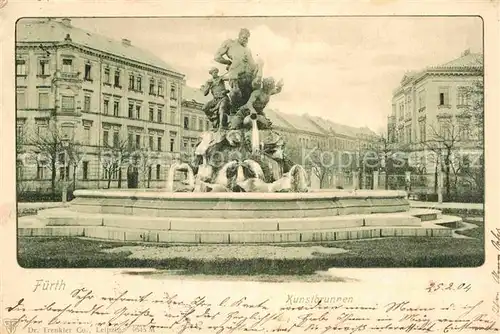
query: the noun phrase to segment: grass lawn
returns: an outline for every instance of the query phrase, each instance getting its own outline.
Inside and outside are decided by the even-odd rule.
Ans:
[[[474,239],[409,237],[405,238],[386,238],[366,240],[329,242],[320,245],[324,247],[344,248],[350,252],[339,254],[321,254],[316,257],[307,259],[266,259],[262,258],[242,259],[223,259],[209,260],[182,258],[156,259],[143,259],[129,258],[130,251],[106,253],[102,250],[132,245],[128,243],[102,241],[72,238],[18,238],[18,259],[20,266],[28,268],[103,268],[150,268],[180,270],[182,274],[229,275],[309,275],[319,271],[335,267],[349,267],[353,268],[374,267],[472,267],[481,266],[484,261],[484,223],[476,221],[469,221],[480,226],[475,229],[461,232]],[[136,244],[145,247],[169,247],[168,245]],[[299,244],[294,246],[308,247],[312,244]],[[284,245],[279,247],[290,247],[290,245]]]

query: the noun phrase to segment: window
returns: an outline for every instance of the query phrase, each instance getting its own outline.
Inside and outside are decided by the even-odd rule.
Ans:
[[[91,65],[92,64],[88,63],[86,65],[85,63],[84,74],[84,80],[88,81],[92,81],[91,76]]]
[[[136,119],[141,119],[141,114],[140,116],[141,111],[141,107],[142,106],[138,105],[136,107]]]
[[[73,112],[75,107],[74,106],[74,97],[70,96],[63,96],[62,99],[62,111],[65,112]]]
[[[170,140],[170,152],[173,152],[174,150],[175,144],[175,140],[176,139],[172,138]]]
[[[85,144],[90,145],[91,143],[91,136],[90,127],[85,127],[84,130],[84,138]]]
[[[118,148],[120,143],[119,142],[119,132],[115,131],[113,134],[113,146],[114,148]]]
[[[109,132],[106,130],[104,130],[103,133],[103,145],[104,147],[108,147],[109,145]]]
[[[161,123],[163,122],[162,115],[162,107],[158,107],[157,114],[157,122]]]
[[[161,172],[161,166],[162,165],[158,164],[156,166],[156,179],[159,180],[160,180]]]
[[[18,141],[22,141],[23,137],[24,130],[23,132],[24,126],[21,124],[17,124],[16,129],[16,133],[17,139]]]
[[[149,89],[149,93],[150,95],[154,95],[155,93],[155,81],[152,77],[150,80]]]
[[[45,178],[44,174],[45,166],[44,168],[43,163],[41,164],[37,163],[37,173],[36,178],[40,180],[40,179],[44,179]]]
[[[24,60],[16,60],[16,75],[23,76],[27,74],[26,67],[26,61]]]
[[[199,130],[202,131],[203,131],[203,119],[200,118],[199,121]]]
[[[154,138],[153,136],[149,136],[149,148],[152,152],[154,149]]]
[[[106,115],[110,114],[109,113],[109,100],[105,99],[107,100],[104,100],[104,106],[103,113]]]
[[[158,86],[158,95],[162,97],[164,96],[163,87],[163,82],[160,80],[159,79]]]
[[[90,112],[91,98],[91,97],[87,95],[85,96],[84,97],[84,111],[89,112]],[[105,106],[107,101],[106,100],[105,101],[104,100]]]
[[[109,68],[105,68],[104,71],[104,83],[106,84],[110,84],[110,70]]]
[[[137,91],[142,92],[142,78],[139,76],[137,76],[137,83],[136,87],[135,87]]]
[[[48,69],[49,61],[46,59],[40,59],[39,62],[38,71],[38,75],[43,76],[49,75],[49,67]]]
[[[26,108],[26,96],[25,91],[17,91],[16,96],[17,109],[22,109]]]
[[[450,124],[446,121],[440,123],[440,135],[443,139],[448,140],[451,138]]]
[[[114,86],[117,87],[121,87],[120,84],[120,70],[118,69],[116,69],[114,75]]]
[[[158,151],[162,151],[162,137],[157,137],[157,149]]]
[[[186,115],[184,118],[184,129],[189,129],[189,119]]]
[[[210,125],[209,120],[208,122],[207,120],[205,125],[207,126],[205,127],[207,131],[208,129],[209,131]]]
[[[130,151],[133,147],[133,135],[134,134],[130,133],[128,135],[128,147]]]
[[[129,104],[128,112],[128,116],[129,118],[133,118],[133,114],[134,106],[133,104]]]
[[[442,106],[448,106],[449,104],[449,89],[446,87],[443,87],[439,88],[439,105]]]
[[[425,102],[426,104],[425,97],[425,90],[423,90],[418,93],[418,105],[419,111],[421,111],[425,109]]]
[[[49,107],[49,93],[45,92],[40,92],[39,95],[39,109],[48,109]]]
[[[61,167],[59,168],[59,172],[60,180],[66,180],[67,177],[69,180],[69,166],[64,166],[66,167]]]
[[[457,102],[457,106],[465,106],[469,105],[469,95],[467,90],[465,87],[461,87],[458,89]]]
[[[155,107],[151,106],[149,108],[149,121],[152,122],[154,121],[154,108]]]
[[[140,148],[141,138],[142,137],[138,134],[137,133],[136,138],[135,147],[138,148]]]
[[[171,84],[170,89],[170,99],[175,100],[177,100],[177,91],[176,86],[175,84]]]
[[[130,74],[129,77],[129,90],[134,90],[135,88],[135,79],[134,74]]]
[[[402,119],[404,116],[404,104],[402,101],[399,105],[399,117],[397,118]]]
[[[460,130],[459,136],[460,140],[467,141],[470,139],[470,129],[468,124],[467,123],[464,123],[460,124]]]
[[[421,143],[426,141],[426,121],[424,120],[419,122],[420,138]]]
[[[170,123],[172,124],[176,124],[176,112],[175,108],[172,108],[171,106],[170,111]]]
[[[119,101],[114,101],[113,111],[113,115],[116,117],[120,116],[119,115]]]
[[[83,174],[83,180],[88,180],[88,169],[89,163],[88,161],[84,161],[83,164],[82,168]]]
[[[63,59],[63,66],[62,71],[65,73],[71,73],[72,71],[72,59]]]

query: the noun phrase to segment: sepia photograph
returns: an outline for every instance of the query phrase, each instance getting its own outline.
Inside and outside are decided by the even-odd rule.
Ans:
[[[17,261],[22,268],[130,268],[131,273],[142,275],[139,268],[154,268],[156,277],[180,276],[267,281],[340,281],[331,268],[451,268],[480,267],[485,261],[484,53],[483,20],[478,16],[259,16],[251,17],[27,17],[17,20],[15,30],[16,141]]]

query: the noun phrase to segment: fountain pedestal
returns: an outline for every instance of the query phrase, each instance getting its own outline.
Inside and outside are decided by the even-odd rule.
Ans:
[[[452,229],[438,225],[460,220],[460,218],[444,216],[437,210],[410,209],[405,192],[393,191],[359,191],[353,192],[337,190],[303,193],[164,193],[152,191],[101,190],[79,190],[74,192],[76,197],[67,208],[58,208],[39,211],[38,219],[40,223],[37,227],[19,226],[19,236],[82,236],[99,239],[169,243],[290,243],[317,242],[401,236],[451,236]]]

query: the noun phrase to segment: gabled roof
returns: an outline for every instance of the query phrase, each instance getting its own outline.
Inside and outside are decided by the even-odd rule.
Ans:
[[[445,63],[427,67],[419,71],[409,71],[404,74],[400,82],[400,86],[393,90],[393,94],[398,94],[406,83],[419,79],[429,73],[442,73],[446,71],[477,75],[483,70],[483,53],[471,53],[470,50],[465,50],[461,55],[461,56]]]
[[[278,127],[284,130],[292,130],[292,131],[296,130],[292,125],[284,120],[280,114],[280,113],[275,110],[266,108],[265,111],[266,117],[270,119],[273,125],[273,126]]]
[[[322,118],[318,116],[307,116],[326,132],[332,132],[336,134],[348,136],[355,137],[359,135],[372,136],[377,135],[373,131],[366,127],[361,127],[361,128],[340,124],[327,119]]]
[[[277,113],[280,118],[297,130],[301,131],[305,131],[311,133],[321,136],[326,134],[318,126],[304,115],[297,115],[280,112],[278,111]]]
[[[470,53],[469,51],[465,51],[461,56],[455,59],[443,64],[435,66],[432,66],[428,69],[455,69],[460,68],[464,69],[473,68],[481,68],[483,65],[483,55],[479,53]]]
[[[164,61],[148,51],[135,46],[133,44],[127,45],[121,41],[119,41],[81,29],[72,25],[67,25],[58,20],[52,19],[22,19],[18,21],[16,28],[16,43],[51,42],[63,42],[67,34],[69,34],[72,42],[76,44],[84,46],[111,54],[136,61],[182,75],[182,74]]]

